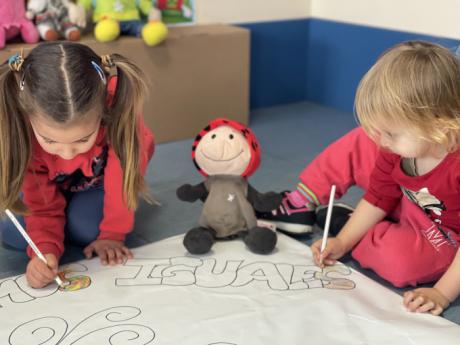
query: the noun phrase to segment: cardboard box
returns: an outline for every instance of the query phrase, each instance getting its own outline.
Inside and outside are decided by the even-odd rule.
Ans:
[[[249,55],[250,35],[247,29],[225,25],[197,25],[199,26],[171,27],[167,40],[158,46],[152,47],[146,46],[141,39],[124,36],[113,42],[101,43],[92,38],[85,38],[80,42],[88,45],[99,54],[119,53],[132,60],[144,71],[150,82],[150,93],[145,106],[144,114],[146,123],[153,131],[158,143],[194,137],[210,120],[216,117],[226,117],[247,124],[249,113]],[[10,55],[25,47],[26,55],[33,45],[9,45],[0,52],[0,61],[6,61]]]

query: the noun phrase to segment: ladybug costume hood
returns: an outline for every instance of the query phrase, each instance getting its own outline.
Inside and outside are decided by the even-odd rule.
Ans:
[[[244,171],[241,175],[243,177],[250,177],[257,169],[261,160],[260,146],[253,132],[249,128],[238,122],[222,118],[218,118],[210,122],[196,137],[193,143],[192,150],[192,159],[199,172],[204,176],[208,176],[208,173],[203,170],[198,163],[196,158],[197,148],[205,135],[218,128],[224,126],[230,127],[238,132],[243,136],[247,143],[250,151],[249,163]],[[232,134],[229,139],[233,139]],[[215,136],[213,135],[213,140]]]

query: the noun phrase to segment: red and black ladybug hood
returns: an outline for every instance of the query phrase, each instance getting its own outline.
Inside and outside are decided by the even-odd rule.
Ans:
[[[205,135],[217,128],[223,126],[228,126],[232,128],[242,134],[248,144],[250,152],[250,156],[249,163],[244,171],[241,175],[243,177],[248,177],[254,173],[260,164],[261,158],[260,146],[253,132],[248,128],[242,124],[238,122],[222,118],[217,118],[209,123],[196,137],[192,147],[192,158],[195,165],[200,173],[205,176],[209,176],[199,165],[196,158],[196,151],[199,144]]]

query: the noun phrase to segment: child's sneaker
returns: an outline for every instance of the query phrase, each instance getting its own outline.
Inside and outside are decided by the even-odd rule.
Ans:
[[[333,205],[333,207],[330,224],[329,231],[329,236],[336,236],[348,220],[353,212],[354,208],[348,205],[342,203],[338,203]],[[328,206],[319,206],[316,210],[316,224],[322,229],[324,229]]]
[[[283,192],[284,197],[280,206],[276,209],[270,212],[256,214],[258,218],[268,221],[276,226],[276,229],[295,234],[303,234],[312,232],[316,217],[315,214],[315,210],[306,206],[296,207],[292,204],[287,196],[286,197],[287,192]]]

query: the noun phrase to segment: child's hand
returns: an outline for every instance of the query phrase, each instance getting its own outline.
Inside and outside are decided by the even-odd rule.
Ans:
[[[90,259],[95,252],[100,258],[102,265],[106,265],[108,264],[112,265],[121,264],[127,259],[132,259],[133,255],[131,251],[125,246],[123,242],[114,240],[104,239],[106,240],[96,240],[86,247],[83,252],[87,259]]]
[[[404,297],[403,303],[407,310],[413,312],[421,312],[419,313],[429,312],[434,315],[440,315],[448,306],[450,302],[438,289],[434,288],[419,288],[414,290],[405,292]]]
[[[33,288],[40,288],[44,287],[53,281],[57,275],[58,271],[58,260],[54,254],[44,254],[47,261],[47,264],[40,259],[36,256],[32,258],[29,262],[27,266],[26,273],[26,278],[29,285]]]
[[[336,237],[331,237],[333,238],[328,238],[327,242],[326,247],[322,253],[321,252],[322,239],[318,240],[311,245],[311,249],[316,266],[317,265],[322,268],[326,265],[332,265],[336,263],[336,261],[346,253],[346,249],[344,245],[340,239]]]

